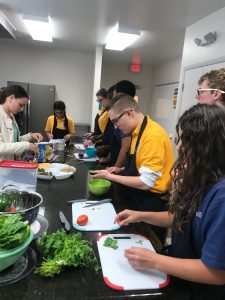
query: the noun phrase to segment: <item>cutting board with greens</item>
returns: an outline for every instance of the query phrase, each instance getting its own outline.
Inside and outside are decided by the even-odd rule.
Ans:
[[[146,248],[150,250],[155,252],[153,247],[149,240],[144,237],[140,235],[134,234],[105,234],[97,237],[97,244],[102,268],[103,276],[104,280],[107,285],[113,289],[118,290],[133,290],[154,289],[158,289],[166,286],[170,283],[167,274],[164,273],[157,270],[150,269],[148,270],[137,270],[132,267],[124,256],[124,250],[133,247],[137,247]]]

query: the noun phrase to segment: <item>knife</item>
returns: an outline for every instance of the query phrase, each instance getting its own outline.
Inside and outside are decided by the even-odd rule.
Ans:
[[[85,202],[88,200],[86,199],[78,199],[76,200],[68,200],[67,203],[69,205],[73,204],[71,203]]]
[[[71,227],[70,224],[66,218],[63,212],[61,210],[59,213],[59,217],[62,224],[63,224],[66,231],[70,231]]]
[[[69,200],[67,201],[67,205],[72,205],[73,203],[86,202],[88,204],[92,204],[94,200],[95,202],[95,200],[81,199],[76,199],[78,200]]]
[[[112,199],[106,199],[102,200],[95,202],[94,203],[83,206],[83,208],[95,206],[100,205],[104,203],[107,203],[112,201]]]

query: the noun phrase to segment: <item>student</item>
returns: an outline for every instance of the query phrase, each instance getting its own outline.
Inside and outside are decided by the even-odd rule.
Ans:
[[[98,136],[103,134],[104,131],[108,120],[108,114],[106,110],[109,100],[107,96],[108,96],[107,91],[105,88],[102,88],[98,90],[96,94],[97,99],[96,100],[99,104],[101,107],[98,112],[95,118],[95,120],[94,131],[85,134],[85,137],[90,138],[93,136],[98,135]]]
[[[74,123],[71,117],[66,115],[66,107],[64,102],[59,100],[60,101],[55,101],[54,106],[54,115],[52,115],[48,117],[45,129],[46,134],[49,139],[63,139],[69,144],[71,137],[74,136],[75,132]]]
[[[179,278],[196,283],[189,284],[193,294],[190,299],[225,299],[225,236],[224,232],[225,222],[225,109],[214,105],[202,105],[198,104],[185,112],[179,119],[177,129],[179,140],[177,147],[178,153],[178,158],[174,166],[175,175],[173,179],[174,189],[169,204],[169,212],[142,212],[126,210],[118,214],[114,221],[121,225],[142,221],[167,228],[172,227],[172,242],[171,257],[155,253],[147,249],[133,248],[125,250],[125,256],[133,267],[139,269],[157,269]]]
[[[221,106],[225,106],[225,68],[222,68],[218,70],[213,70],[201,76],[198,82],[199,86],[198,90],[197,88],[197,93],[196,98],[200,104],[215,104]]]
[[[30,150],[36,153],[37,149],[36,145],[30,143],[31,140],[35,140],[39,142],[43,140],[42,134],[38,133],[29,133],[25,135],[21,136],[20,135],[19,129],[14,116],[17,112],[23,111],[24,106],[28,104],[29,98],[26,92],[21,86],[17,85],[12,85],[10,86],[1,88],[0,91],[0,160],[6,159],[13,160],[15,157],[15,155],[19,155],[26,150]]]
[[[111,128],[110,151],[108,158],[106,158],[100,159],[100,162],[111,162],[111,164],[117,167],[124,167],[126,159],[126,155],[129,149],[131,141],[131,134],[129,133],[124,134],[119,128],[114,128],[114,124],[109,120],[111,124]],[[112,87],[107,92],[112,94],[110,100],[114,96],[118,94],[123,93],[130,95],[132,97],[134,97],[136,93],[136,89],[134,84],[131,82],[127,80],[123,80],[118,82]]]
[[[164,199],[170,188],[171,179],[170,172],[174,162],[172,144],[165,130],[159,125],[141,112],[135,100],[127,94],[119,94],[111,100],[108,113],[112,123],[126,134],[132,132],[132,139],[126,160],[125,168],[112,167],[106,170],[100,170],[92,177],[97,178],[104,178],[121,184],[126,186],[127,196],[131,205],[136,207],[136,209],[146,211],[146,210],[161,211],[165,210],[166,201]],[[161,228],[153,228],[163,243],[166,231]],[[118,174],[123,170],[124,176]]]

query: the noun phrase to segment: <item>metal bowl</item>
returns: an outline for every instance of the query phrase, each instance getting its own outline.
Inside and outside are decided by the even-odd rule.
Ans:
[[[4,209],[3,211],[0,211],[0,215],[19,214],[22,216],[23,221],[27,220],[30,224],[33,223],[37,216],[39,211],[39,207],[40,205],[43,201],[43,199],[41,195],[35,192],[24,191],[16,190],[7,190],[5,191],[1,191],[0,194],[0,204],[1,208],[3,207],[2,203],[7,202],[8,204]],[[15,212],[11,212],[7,210],[11,207],[13,207],[17,210]]]

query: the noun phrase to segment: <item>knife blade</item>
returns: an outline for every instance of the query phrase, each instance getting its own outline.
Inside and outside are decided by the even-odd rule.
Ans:
[[[113,200],[111,199],[106,199],[102,200],[95,202],[94,203],[83,206],[83,208],[95,206],[101,205],[101,204],[110,202]]]
[[[59,217],[62,224],[63,224],[66,231],[70,231],[71,227],[70,224],[62,211],[59,212]]]
[[[85,202],[88,200],[86,199],[77,199],[75,200],[69,200],[68,199],[67,204],[70,205],[73,203]]]

